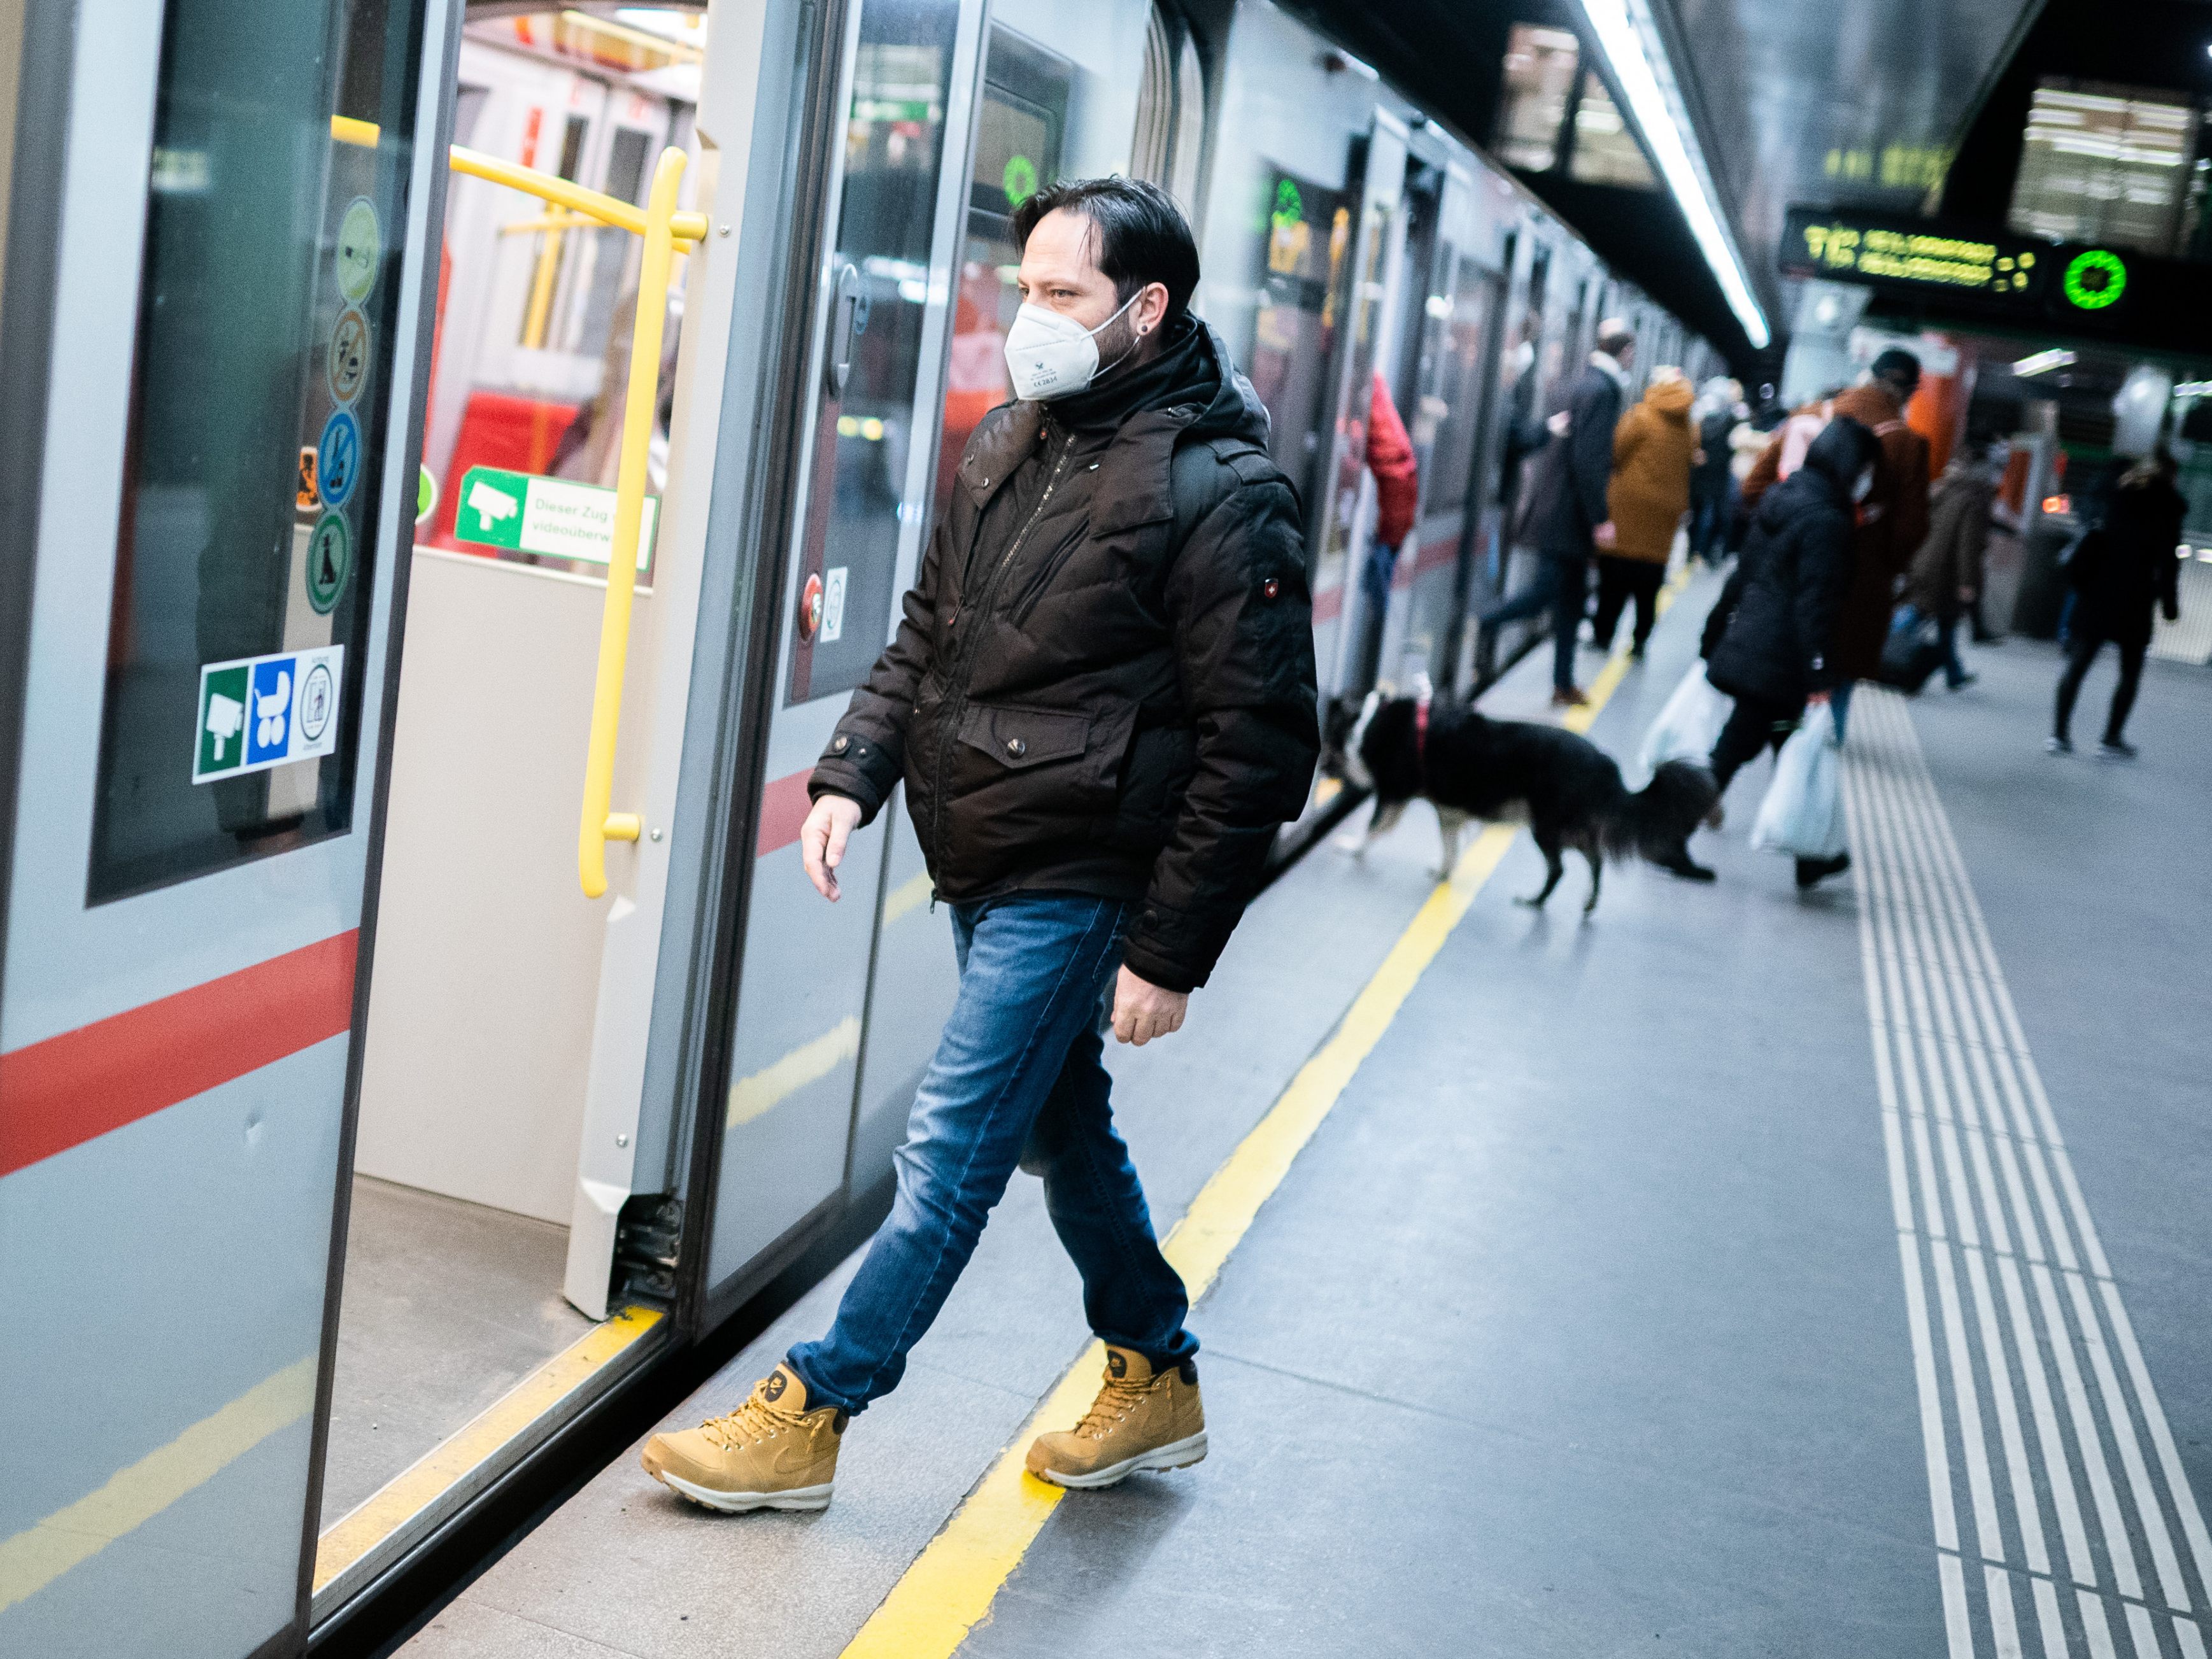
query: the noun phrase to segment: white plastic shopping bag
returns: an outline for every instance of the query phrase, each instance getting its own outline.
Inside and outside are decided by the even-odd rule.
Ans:
[[[1825,702],[1811,707],[1796,731],[1785,741],[1778,757],[1773,780],[1759,809],[1750,836],[1753,848],[1775,849],[1803,860],[1832,859],[1845,851],[1844,818],[1840,791],[1839,750],[1832,709]]]
[[[1640,764],[1648,773],[1668,760],[1683,759],[1705,763],[1732,709],[1731,700],[1711,685],[1702,662],[1695,664],[1678,685],[1644,738],[1639,755]]]

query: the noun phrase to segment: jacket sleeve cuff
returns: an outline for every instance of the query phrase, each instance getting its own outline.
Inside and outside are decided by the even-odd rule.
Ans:
[[[870,823],[880,811],[886,797],[860,768],[843,760],[819,762],[808,779],[807,791],[811,801],[817,801],[825,794],[839,794],[854,800],[862,809],[861,825]]]
[[[1132,940],[1125,944],[1122,963],[1133,974],[1162,989],[1178,994],[1188,994],[1203,985],[1206,975],[1202,973],[1194,976],[1186,967],[1163,957],[1141,941]]]

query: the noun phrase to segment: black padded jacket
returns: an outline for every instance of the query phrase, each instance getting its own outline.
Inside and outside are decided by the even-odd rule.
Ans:
[[[1877,453],[1877,441],[1867,427],[1840,416],[1830,421],[1809,447],[1802,466],[1759,499],[1742,554],[1708,621],[1705,644],[1710,683],[1731,696],[1778,705],[1802,706],[1809,694],[1831,690],[1839,680],[1831,648],[1843,599],[1851,579],[1852,484]]]
[[[988,416],[968,442],[947,512],[935,528],[894,640],[854,698],[810,780],[811,794],[848,794],[872,818],[899,781],[939,897],[962,903],[1023,890],[1082,892],[1134,902],[1123,959],[1142,978],[1174,991],[1203,985],[1253,893],[1279,826],[1303,809],[1319,752],[1311,617],[1297,495],[1267,454],[1267,413],[1212,330],[1188,317],[1158,358],[1076,398],[1006,404]]]

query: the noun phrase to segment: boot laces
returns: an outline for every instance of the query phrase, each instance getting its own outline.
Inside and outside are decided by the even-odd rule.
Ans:
[[[1154,1384],[1127,1377],[1109,1376],[1075,1431],[1079,1437],[1103,1439],[1143,1403]]]
[[[769,1439],[795,1425],[797,1419],[790,1413],[778,1412],[756,1396],[748,1398],[736,1411],[712,1419],[702,1425],[701,1432],[709,1440],[728,1450]]]

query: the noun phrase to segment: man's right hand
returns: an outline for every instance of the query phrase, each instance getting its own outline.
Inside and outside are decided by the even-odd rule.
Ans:
[[[842,896],[835,872],[842,860],[848,836],[861,821],[861,805],[847,796],[827,793],[816,800],[801,829],[799,838],[805,875],[823,896],[834,902]]]

